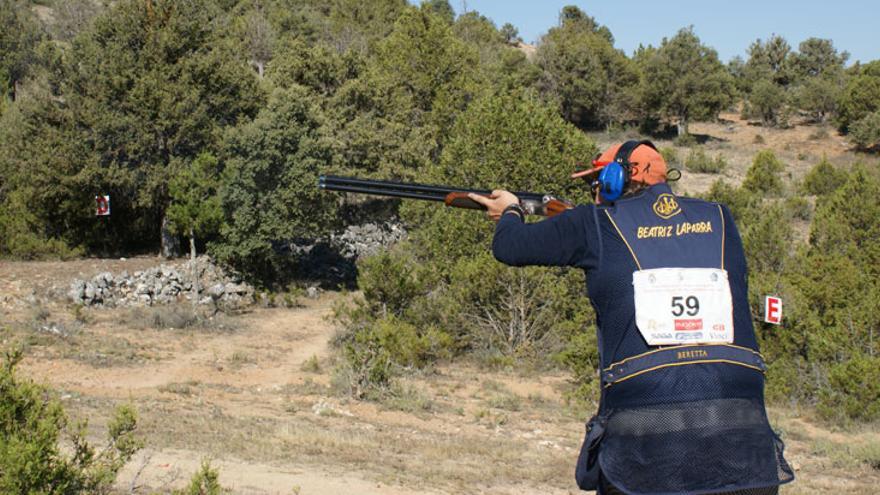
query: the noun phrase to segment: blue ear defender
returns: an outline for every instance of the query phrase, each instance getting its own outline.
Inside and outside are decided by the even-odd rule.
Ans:
[[[648,140],[631,140],[622,144],[618,150],[613,161],[602,168],[599,173],[597,180],[599,191],[603,199],[611,203],[621,197],[630,180],[631,172],[631,165],[629,160],[632,153],[637,147],[644,144],[656,150],[656,147]]]
[[[619,161],[614,161],[602,168],[599,174],[598,179],[600,189],[600,193],[606,201],[614,201],[622,195],[626,185],[628,172],[624,166]]]

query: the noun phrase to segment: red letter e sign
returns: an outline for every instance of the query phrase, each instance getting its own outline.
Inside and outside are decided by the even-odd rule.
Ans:
[[[765,301],[765,306],[764,321],[768,323],[777,325],[781,324],[782,316],[782,302],[780,298],[772,296],[766,296]]]

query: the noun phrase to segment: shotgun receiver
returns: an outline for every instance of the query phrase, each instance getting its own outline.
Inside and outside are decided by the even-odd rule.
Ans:
[[[446,206],[460,208],[485,210],[485,207],[469,198],[469,193],[487,196],[491,195],[491,191],[409,183],[404,183],[388,181],[379,181],[337,176],[323,176],[319,177],[318,187],[325,190],[375,195],[381,196],[444,202]],[[546,194],[526,192],[513,192],[519,198],[521,205],[527,214],[551,217],[573,207],[571,203]]]

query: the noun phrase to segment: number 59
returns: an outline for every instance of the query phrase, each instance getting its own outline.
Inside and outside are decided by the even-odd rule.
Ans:
[[[696,316],[699,312],[699,299],[695,296],[673,296],[671,301],[672,315],[676,317],[679,317],[686,313],[690,316]]]

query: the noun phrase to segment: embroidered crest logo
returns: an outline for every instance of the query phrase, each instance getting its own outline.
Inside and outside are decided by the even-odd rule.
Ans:
[[[681,210],[674,196],[668,193],[661,193],[653,205],[653,210],[660,218],[667,219],[681,212]]]

